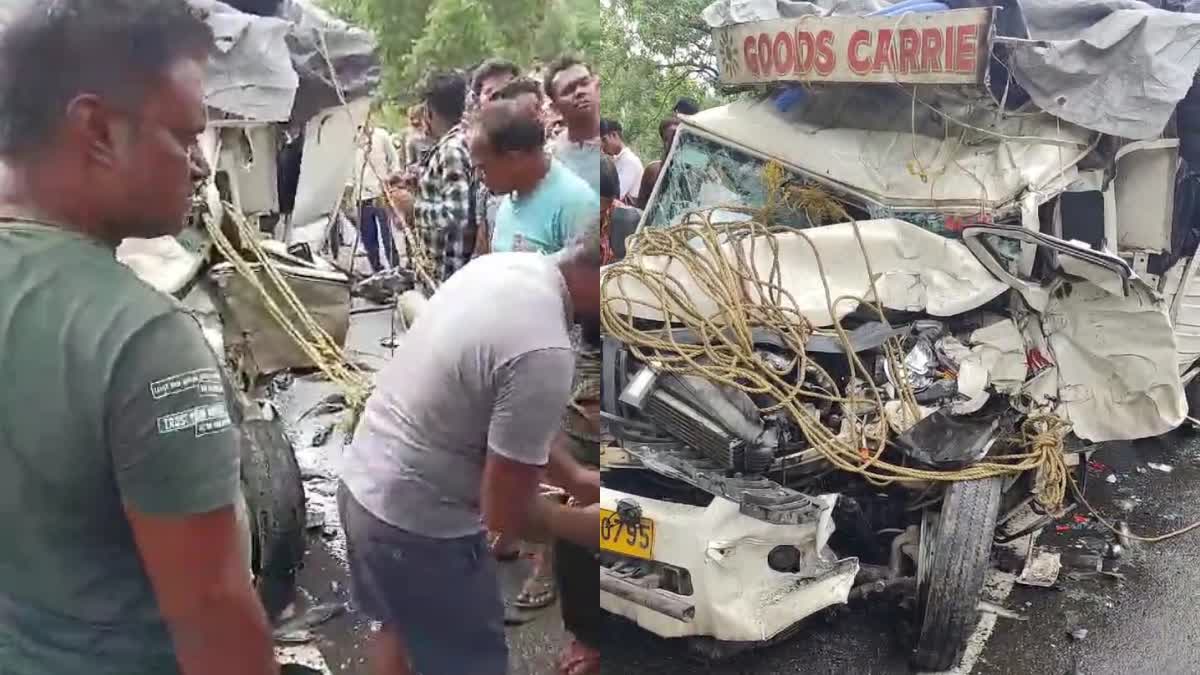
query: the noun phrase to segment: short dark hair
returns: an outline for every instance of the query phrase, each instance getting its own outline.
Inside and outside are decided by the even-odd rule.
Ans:
[[[542,84],[532,78],[522,77],[511,81],[498,91],[495,96],[495,100],[514,100],[522,95],[531,94],[535,95],[541,100],[543,96]]]
[[[602,157],[600,165],[600,194],[601,198],[610,199],[620,199],[620,187],[619,174],[613,161],[608,157]]]
[[[593,73],[592,68],[578,57],[569,54],[565,54],[557,58],[551,63],[546,72],[544,82],[545,93],[552,99],[556,98],[556,93],[553,86],[554,80],[558,74],[575,66],[581,66],[588,70],[589,73]]]
[[[700,110],[699,104],[695,100],[686,97],[678,99],[672,111],[678,114],[692,115],[697,114]]]
[[[600,124],[600,132],[602,136],[614,133],[623,138],[623,127],[619,121],[611,118],[602,118]]]
[[[477,96],[481,94],[483,82],[488,79],[498,75],[507,74],[514,78],[520,77],[520,68],[512,62],[504,59],[494,58],[485,61],[474,70],[471,85],[472,92]]]
[[[455,123],[460,122],[465,112],[467,87],[466,79],[462,73],[455,71],[445,71],[432,74],[424,86],[422,94],[422,101],[426,103],[428,109],[445,119]]]
[[[22,156],[48,144],[63,121],[69,102],[82,94],[93,94],[126,106],[139,107],[160,76],[183,57],[206,55],[213,45],[213,33],[204,20],[185,0],[44,0],[29,3],[0,29],[0,156]]]
[[[520,152],[543,151],[546,141],[544,127],[540,122],[529,115],[515,102],[506,100],[487,107],[481,112],[477,122],[479,131],[495,152]]]

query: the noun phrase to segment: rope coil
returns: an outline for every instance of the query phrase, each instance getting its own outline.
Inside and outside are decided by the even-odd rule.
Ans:
[[[886,420],[885,397],[852,346],[847,332],[836,320],[832,327],[847,354],[851,380],[862,384],[866,395],[838,391],[834,378],[806,353],[805,344],[816,329],[799,311],[797,302],[782,285],[777,235],[785,231],[805,241],[812,250],[830,317],[838,317],[838,306],[847,301],[872,310],[886,323],[878,303],[853,296],[833,298],[821,252],[803,230],[764,224],[763,211],[725,207],[690,212],[678,226],[640,230],[631,241],[629,257],[607,268],[602,282],[602,323],[606,332],[626,345],[639,361],[653,363],[659,372],[699,375],[710,381],[774,401],[761,412],[786,411],[809,443],[835,468],[858,475],[873,484],[941,482],[1009,476],[1032,470],[1039,470],[1039,500],[1050,506],[1060,505],[1066,490],[1066,473],[1061,451],[1066,424],[1046,414],[1028,419],[1025,430],[1026,452],[991,457],[959,470],[935,470],[902,465],[882,458],[888,446],[888,424],[871,424],[867,417]],[[772,330],[795,357],[800,373],[817,375],[791,382],[756,355],[751,331],[758,326]],[[882,350],[896,374],[903,416],[920,419],[914,394],[903,374],[902,345],[893,337]],[[658,316],[667,327],[688,327],[698,338],[698,344],[679,343],[671,330],[642,328],[633,320],[635,306],[642,306]],[[805,402],[833,402],[844,410],[850,433],[834,433]],[[880,298],[874,287],[875,278],[857,222],[839,205],[840,216],[852,223],[870,278],[872,298]],[[715,312],[705,315],[679,279],[689,275],[698,290],[715,304]],[[622,291],[626,279],[641,285],[656,299],[652,302],[634,300]],[[686,270],[683,276],[641,266],[643,256],[667,259],[665,270]],[[764,276],[753,262],[763,248],[769,251],[769,270]],[[751,220],[717,221],[713,215],[717,212],[750,214]],[[820,389],[804,386],[806,378],[826,383]]]

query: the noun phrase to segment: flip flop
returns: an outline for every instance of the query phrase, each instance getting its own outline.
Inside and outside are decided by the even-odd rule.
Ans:
[[[551,605],[557,600],[557,589],[556,580],[552,577],[534,577],[527,581],[512,603],[514,607],[525,610],[531,610],[542,609]]]

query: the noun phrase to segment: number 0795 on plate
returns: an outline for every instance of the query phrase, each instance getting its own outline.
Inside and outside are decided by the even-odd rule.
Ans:
[[[648,518],[641,518],[640,523],[632,527],[613,511],[601,509],[600,518],[601,522],[600,549],[614,553],[648,560],[653,559],[655,532],[655,522]]]

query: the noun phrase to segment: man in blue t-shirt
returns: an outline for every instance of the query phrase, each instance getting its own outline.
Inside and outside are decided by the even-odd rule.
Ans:
[[[545,153],[544,127],[525,108],[511,101],[501,101],[482,111],[471,144],[472,161],[482,171],[485,184],[496,194],[506,194],[497,214],[491,243],[493,252],[526,251],[553,253],[563,248],[573,235],[595,225],[599,219],[600,205],[599,196],[588,183]]]

